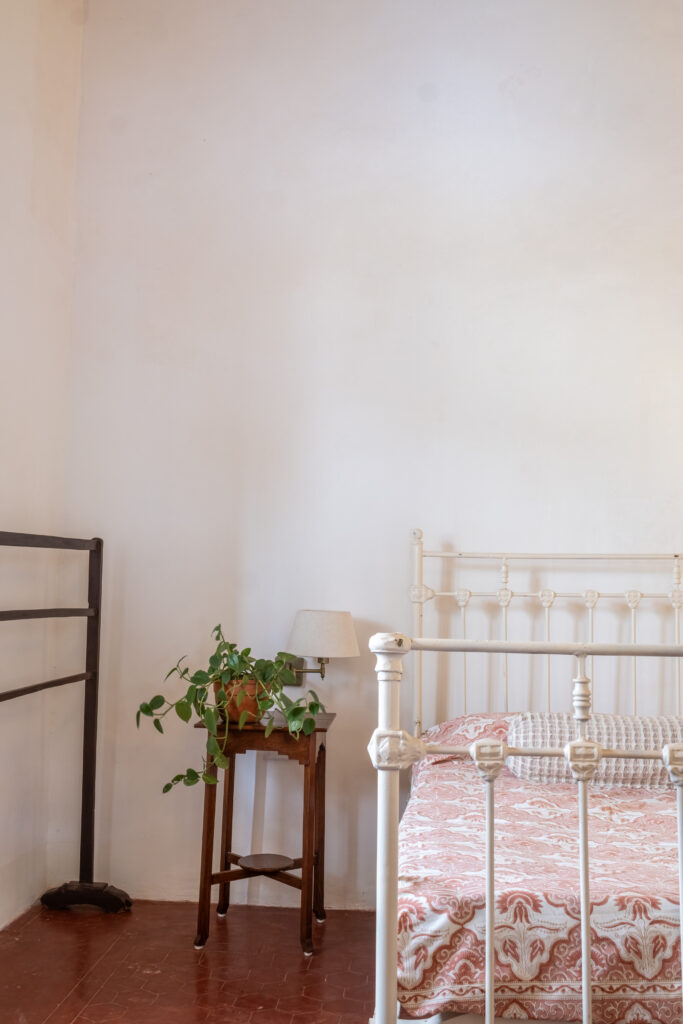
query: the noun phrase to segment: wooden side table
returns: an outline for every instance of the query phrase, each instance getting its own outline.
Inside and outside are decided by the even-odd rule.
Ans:
[[[231,882],[263,875],[301,890],[300,939],[304,955],[312,956],[312,916],[324,921],[325,769],[325,735],[336,715],[322,712],[316,719],[316,730],[309,735],[293,735],[285,728],[277,728],[266,738],[265,727],[259,724],[245,725],[241,731],[234,726],[218,739],[230,763],[224,774],[219,871],[213,872],[213,846],[217,785],[205,783],[201,862],[197,928],[195,948],[204,947],[209,935],[211,886],[219,885],[218,916],[227,914]],[[299,762],[304,768],[302,837],[302,856],[294,859],[276,854],[261,854],[242,856],[232,851],[232,832],[235,768],[236,756],[250,750],[273,752]],[[209,757],[207,770],[217,777],[218,769]],[[291,872],[301,869],[300,877]]]

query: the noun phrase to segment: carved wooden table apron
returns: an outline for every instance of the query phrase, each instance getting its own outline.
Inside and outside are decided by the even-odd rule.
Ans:
[[[321,921],[325,919],[324,898],[325,788],[325,734],[335,718],[335,714],[319,714],[316,720],[316,730],[308,736],[301,733],[295,737],[285,728],[277,728],[266,738],[264,725],[245,725],[241,731],[233,725],[226,736],[217,737],[230,763],[224,774],[219,871],[213,872],[213,844],[217,785],[205,783],[201,863],[197,929],[194,948],[201,948],[209,937],[211,886],[219,885],[218,916],[224,916],[228,911],[230,882],[263,875],[301,890],[300,939],[304,954],[312,955],[312,916]],[[242,856],[231,851],[235,768],[235,757],[250,750],[273,752],[299,762],[304,770],[302,840],[302,856],[294,859],[275,854],[261,854]],[[217,777],[218,771],[216,765],[208,758],[208,770]],[[301,877],[290,872],[301,868]]]

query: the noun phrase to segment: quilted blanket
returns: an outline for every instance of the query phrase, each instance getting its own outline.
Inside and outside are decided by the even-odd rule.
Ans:
[[[595,1024],[641,1024],[681,1022],[681,993],[676,806],[674,788],[670,786],[650,789],[595,787],[589,791],[589,825],[592,938],[593,1018]],[[440,1012],[484,1013],[484,854],[485,788],[472,762],[435,755],[416,766],[411,797],[401,823],[399,877],[399,1000],[412,1017]],[[496,784],[496,891],[495,966],[497,1016],[570,1021],[581,1019],[581,973],[577,790],[571,782],[546,785],[521,780],[504,768]],[[433,742],[465,745],[482,736],[506,737],[510,715],[470,715],[435,728],[428,737]]]

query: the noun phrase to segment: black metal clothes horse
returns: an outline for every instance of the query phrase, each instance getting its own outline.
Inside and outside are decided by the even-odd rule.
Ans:
[[[94,865],[94,841],[97,726],[103,549],[103,542],[100,538],[78,539],[0,531],[0,547],[44,548],[62,550],[85,550],[89,551],[88,572],[88,606],[79,608],[51,608],[12,610],[0,610],[0,622],[14,620],[87,617],[85,660],[84,670],[71,675],[1,692],[0,703],[29,694],[81,681],[85,682],[80,851],[79,879],[49,890],[42,895],[41,902],[50,909],[61,909],[80,904],[95,905],[108,912],[128,910],[133,902],[126,892],[106,883],[93,881]]]

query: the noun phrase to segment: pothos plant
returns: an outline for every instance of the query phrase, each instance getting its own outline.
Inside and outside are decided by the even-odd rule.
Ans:
[[[201,781],[214,785],[218,779],[209,769],[210,762],[223,769],[230,767],[225,752],[225,743],[230,723],[240,729],[249,721],[265,721],[265,735],[269,736],[276,724],[275,712],[280,712],[291,734],[311,734],[315,729],[315,716],[326,708],[312,689],[294,701],[284,691],[284,687],[296,683],[295,675],[289,666],[295,655],[279,651],[274,659],[255,659],[249,647],[239,650],[236,644],[226,640],[220,624],[211,631],[217,645],[206,668],[191,672],[183,656],[166,675],[165,680],[175,676],[187,686],[185,692],[174,701],[159,693],[140,705],[135,718],[138,728],[142,717],[152,718],[155,730],[164,733],[162,721],[172,710],[183,723],[204,725],[207,731],[206,750],[201,769],[188,768],[185,772],[176,774],[163,788],[164,794],[180,783],[190,787]]]

